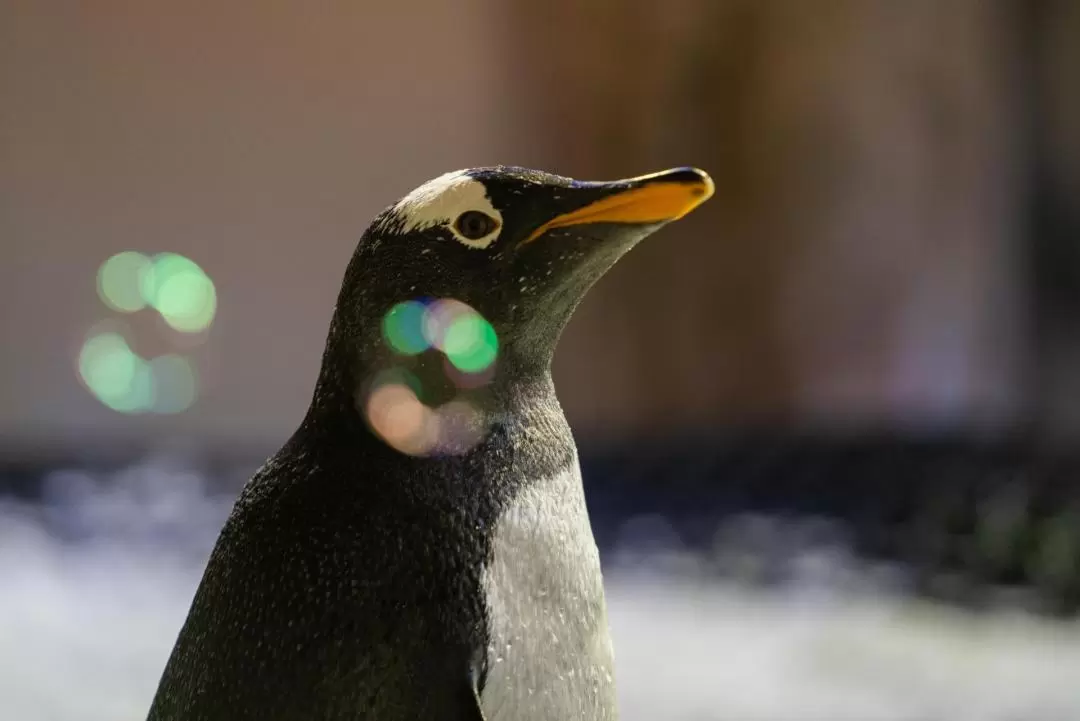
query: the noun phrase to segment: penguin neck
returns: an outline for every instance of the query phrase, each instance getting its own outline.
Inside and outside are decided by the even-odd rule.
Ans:
[[[370,343],[356,350],[339,334],[331,332],[305,425],[347,430],[348,434],[369,433],[365,411],[365,401],[372,388],[372,381],[388,371],[406,369],[424,389],[425,402],[434,407],[451,400],[464,400],[484,414],[489,423],[499,423],[511,419],[522,422],[541,421],[545,424],[566,424],[555,393],[550,364],[550,354],[520,354],[510,347],[498,356],[492,375],[476,387],[459,389],[443,375],[441,359],[433,356],[426,359],[400,359],[385,351],[381,343]]]

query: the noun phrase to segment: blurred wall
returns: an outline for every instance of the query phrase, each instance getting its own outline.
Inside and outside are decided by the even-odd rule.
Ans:
[[[249,6],[190,3],[165,8],[108,0],[92,5],[12,1],[0,8],[0,308],[0,439],[13,442],[188,436],[275,443],[292,429],[307,405],[340,277],[357,237],[377,210],[429,177],[460,167],[502,162],[537,166],[578,177],[611,178],[682,164],[701,165],[718,181],[715,200],[628,255],[580,309],[556,360],[563,404],[579,432],[598,436],[692,424],[765,422],[1006,428],[1039,416],[1065,419],[1048,400],[1078,378],[1062,349],[1073,334],[1065,327],[1045,349],[1033,340],[1026,209],[1033,128],[1053,127],[1055,171],[1076,193],[1077,75],[1065,27],[1076,27],[1075,3],[1042,3],[1036,43],[1026,45],[1015,2],[850,0],[802,3],[779,0],[590,0],[284,4]],[[78,382],[74,360],[87,331],[109,314],[95,295],[95,272],[105,257],[124,249],[182,252],[202,264],[217,284],[220,310],[212,330],[189,348],[201,374],[201,400],[179,416],[126,416],[104,409]],[[135,348],[149,357],[183,344],[149,313],[124,321]],[[1026,66],[1040,69],[1044,91],[1033,101]],[[1040,382],[1049,363],[1060,369],[1053,383]]]
[[[1035,417],[1041,435],[1075,441],[1080,433],[1080,346],[1080,210],[1080,42],[1080,4],[1069,0],[1046,0],[1029,5],[1027,21],[1033,29],[1027,75],[1029,104],[1036,110],[1031,126],[1034,161],[1032,165],[1032,217],[1036,318],[1034,392]]]
[[[585,2],[595,24],[574,21],[583,3],[564,0],[540,7],[518,4],[518,29],[532,75],[518,96],[558,164],[585,175],[620,175],[644,167],[696,162],[717,179],[717,198],[662,238],[635,251],[583,309],[564,346],[565,357],[589,364],[587,372],[566,373],[567,406],[599,424],[650,424],[658,418],[751,419],[882,425],[1000,425],[1014,422],[1024,397],[1025,303],[1018,171],[1022,166],[1013,18],[1004,3],[859,0],[800,3],[777,0],[680,0],[676,4],[605,0]],[[560,41],[575,51],[552,59],[542,51]]]
[[[0,335],[0,438],[74,441],[102,433],[110,437],[187,435],[277,443],[306,410],[343,270],[363,229],[375,213],[422,181],[450,169],[502,161],[514,148],[500,115],[506,95],[503,67],[492,61],[499,30],[485,0],[449,4],[425,2],[288,4],[99,2],[45,3],[28,0],[2,4],[0,52],[0,232],[4,256],[0,269]],[[218,286],[218,316],[203,344],[190,350],[201,376],[202,396],[192,410],[179,416],[126,416],[109,411],[79,385],[74,360],[87,330],[110,314],[95,295],[96,268],[115,251],[128,250],[181,252],[202,265]],[[150,357],[183,343],[147,311],[128,321],[134,349]]]

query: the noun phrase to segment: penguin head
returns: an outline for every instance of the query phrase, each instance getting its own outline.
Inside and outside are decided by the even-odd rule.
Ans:
[[[450,299],[471,308],[485,320],[497,338],[501,367],[547,369],[562,329],[589,288],[632,246],[664,225],[686,214],[713,195],[713,184],[706,172],[693,168],[680,168],[612,182],[586,182],[528,169],[501,166],[463,170],[445,174],[418,187],[379,214],[362,237],[346,273],[334,325],[345,331],[367,362],[385,350],[385,316],[403,303]]]

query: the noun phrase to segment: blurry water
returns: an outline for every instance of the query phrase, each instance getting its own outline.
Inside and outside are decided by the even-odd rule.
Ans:
[[[976,615],[907,600],[832,546],[801,554],[796,582],[770,590],[719,580],[704,569],[720,567],[752,574],[755,545],[768,521],[754,518],[721,532],[716,555],[708,559],[681,553],[657,519],[639,519],[635,533],[661,539],[643,552],[639,543],[608,558],[607,581],[624,721],[731,719],[737,721],[845,721],[1067,721],[1080,718],[1080,624],[1040,620],[1015,611]],[[51,478],[47,507],[0,503],[0,719],[16,721],[135,721],[143,717],[231,498],[210,496],[202,479],[186,470],[159,465],[134,468],[107,484],[78,471]]]

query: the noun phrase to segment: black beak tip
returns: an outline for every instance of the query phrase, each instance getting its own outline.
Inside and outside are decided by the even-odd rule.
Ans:
[[[702,202],[712,195],[714,191],[714,184],[709,174],[698,168],[691,166],[683,166],[636,178],[631,180],[631,185],[642,186],[657,184],[678,185],[688,188],[691,197],[701,199]]]
[[[703,194],[707,186],[711,185],[711,177],[704,171],[695,167],[686,166],[671,169],[657,179],[666,182],[679,183],[697,186],[696,190],[699,194]]]

